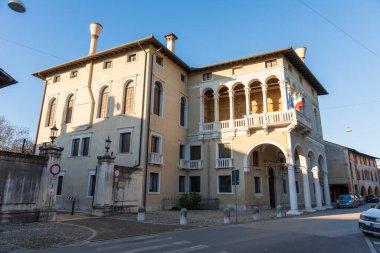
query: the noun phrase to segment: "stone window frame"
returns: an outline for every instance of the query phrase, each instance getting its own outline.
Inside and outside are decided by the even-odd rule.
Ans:
[[[148,191],[149,194],[160,194],[161,187],[160,186],[161,176],[160,174],[162,173],[155,171],[149,171],[149,176]],[[151,182],[151,174],[157,174],[158,176],[158,178],[157,191],[152,191],[150,190]]]
[[[218,173],[217,176],[217,194],[220,195],[233,195],[234,193],[234,188],[236,187],[233,187],[232,182],[232,175],[231,173],[227,174],[229,173]],[[229,176],[231,181],[231,192],[221,192],[219,191],[220,181],[220,177],[222,176]]]
[[[92,133],[86,133],[88,134],[72,135],[71,138],[70,152],[68,157],[71,158],[80,158],[78,157],[85,158],[90,158],[91,156],[91,151],[90,153],[91,145]],[[85,138],[89,138],[88,156],[83,156],[83,139]],[[75,139],[79,139],[79,145],[78,156],[73,156],[73,140]]]
[[[89,185],[92,183],[96,185],[96,170],[89,170],[88,175],[87,189],[86,194],[86,198],[94,198],[95,194],[95,190],[93,193],[93,195],[90,195],[93,187],[90,187],[93,185]],[[95,175],[94,180],[90,179]]]
[[[132,149],[133,146],[132,146],[134,134],[133,133],[134,128],[132,127],[126,127],[128,128],[124,128],[118,129],[118,154],[124,155],[125,154],[133,154]],[[129,133],[131,134],[130,139],[129,148],[129,152],[121,152],[122,143],[121,134],[125,134],[123,133]]]

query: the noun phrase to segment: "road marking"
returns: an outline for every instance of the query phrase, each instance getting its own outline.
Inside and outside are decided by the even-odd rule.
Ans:
[[[125,253],[132,253],[143,252],[149,250],[153,250],[168,247],[175,246],[179,245],[186,244],[190,243],[190,241],[180,241],[178,242],[177,242],[165,244],[154,246],[145,247],[131,250],[122,252]]]
[[[127,243],[130,243],[130,241],[125,241],[127,242],[125,243],[123,241],[121,242],[116,242],[117,245],[112,245],[104,247],[99,247],[95,249],[98,251],[104,251],[104,250],[108,251],[114,249],[125,247],[128,245],[126,244]],[[132,240],[133,245],[143,244],[156,243],[164,241],[170,240],[174,239],[171,237],[167,237],[169,238],[164,238],[151,240],[147,241],[143,240],[141,241],[137,241],[133,242]],[[129,244],[128,246],[130,246]]]
[[[133,243],[135,242],[146,241],[144,240],[156,238],[159,236],[155,235],[149,235],[147,236],[143,236],[131,237],[116,239],[107,240],[91,242],[91,243],[87,245],[92,247],[97,246],[98,246],[111,244],[123,242],[128,242]]]
[[[377,253],[376,249],[374,247],[371,242],[368,238],[365,238],[365,240],[371,252],[372,253]]]
[[[168,253],[183,253],[188,252],[195,251],[207,248],[210,246],[207,245],[197,245],[192,247],[186,248],[170,251],[166,252]]]

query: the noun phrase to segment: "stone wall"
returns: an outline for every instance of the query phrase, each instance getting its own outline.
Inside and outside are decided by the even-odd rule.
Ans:
[[[23,154],[10,152],[0,151],[0,223],[21,222],[30,222],[38,220],[39,211],[37,206],[41,177],[43,168],[47,161],[47,158],[40,156]]]

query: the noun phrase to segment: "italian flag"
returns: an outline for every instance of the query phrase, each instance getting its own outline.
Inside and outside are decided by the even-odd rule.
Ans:
[[[296,100],[295,98],[294,109],[299,109],[297,108],[303,107],[303,103],[301,94],[299,91],[297,94]]]

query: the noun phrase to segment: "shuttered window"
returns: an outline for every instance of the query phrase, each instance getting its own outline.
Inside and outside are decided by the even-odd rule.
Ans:
[[[74,103],[74,95],[70,95],[67,101],[66,116],[65,123],[71,123],[72,121],[72,115]]]
[[[219,152],[219,158],[231,158],[231,144],[227,143],[220,143],[218,144]]]
[[[54,125],[56,109],[57,103],[55,98],[53,98],[50,103],[49,106],[48,114],[47,118],[47,122],[46,126],[52,126]]]
[[[200,145],[196,145],[194,146],[190,146],[190,160],[201,160],[201,147]]]
[[[109,94],[109,90],[108,87],[105,87],[102,91],[100,97],[99,115],[99,118],[103,118],[107,116],[107,107]]]
[[[159,83],[155,83],[154,87],[153,100],[153,114],[155,114],[161,116],[162,114],[161,110],[162,106],[162,88],[160,84]]]
[[[134,86],[133,88],[132,84],[128,84],[128,85],[125,90],[125,98],[124,113],[133,113],[134,109]]]

